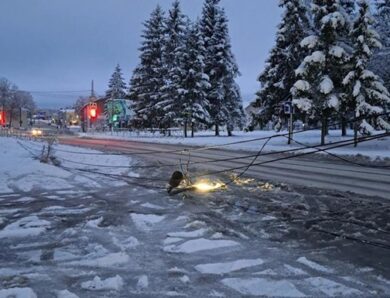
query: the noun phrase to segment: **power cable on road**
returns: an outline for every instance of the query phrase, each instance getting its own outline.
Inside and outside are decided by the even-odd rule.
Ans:
[[[316,149],[315,153],[316,152],[324,152],[331,156],[351,164],[369,168],[381,168],[386,169],[390,168],[390,166],[385,166],[365,164],[354,162],[333,153],[327,152],[334,147],[327,147],[332,146],[345,144],[346,145],[350,145],[353,139],[341,140],[336,142],[330,143],[323,145],[307,145],[297,141],[294,138],[294,142],[303,147],[301,148],[294,148],[285,150],[277,151],[273,151],[262,153],[261,152],[261,156],[266,156],[282,154],[299,152],[305,149]],[[97,167],[114,168],[142,169],[153,168],[177,167],[177,164],[142,165],[130,166],[121,166],[107,165],[86,163],[82,162],[74,161],[61,157],[56,157],[59,159],[71,163]],[[255,157],[256,159],[259,155],[259,151],[255,154],[251,154],[226,158],[218,159],[208,157],[207,156],[207,160],[201,161],[188,161],[187,166],[191,165],[206,164],[223,162],[232,161],[237,161],[243,159],[251,158]],[[64,152],[56,148],[55,151]],[[194,156],[200,158],[206,158],[206,157],[202,157]],[[267,143],[271,138],[269,136]],[[381,135],[380,138],[385,137]],[[122,155],[119,152],[118,155]],[[179,152],[183,153],[182,151]]]
[[[314,148],[313,147],[314,151],[299,153],[295,155],[288,156],[282,157],[276,159],[268,160],[263,162],[257,163],[252,164],[252,166],[258,166],[269,163],[276,162],[280,161],[294,158],[308,155],[313,154],[322,150],[318,148]],[[197,178],[216,175],[236,170],[240,170],[245,168],[248,166],[246,165],[244,166],[234,167],[227,169],[209,173],[196,176],[195,177]],[[384,134],[379,134],[374,136],[362,137],[358,138],[357,143],[360,143],[375,140],[381,138],[390,136],[390,133],[382,133]],[[326,149],[329,150],[344,147],[351,145],[355,143],[355,139],[348,141],[343,141],[341,144],[333,143],[337,145],[334,145],[330,146]],[[301,147],[300,150],[302,150]]]
[[[103,175],[112,179],[119,179],[133,185],[146,188],[152,188],[162,190],[166,187],[157,186],[148,184],[148,185],[139,183],[132,181],[127,180],[130,179],[141,179],[151,181],[161,181],[161,179],[149,179],[141,177],[133,177],[121,175],[106,173],[84,169],[75,168],[71,168],[59,166],[65,170],[74,171],[87,172],[93,174]],[[390,245],[379,242],[363,239],[361,239],[340,233],[333,232],[319,228],[315,226],[309,226],[306,230],[324,233],[332,236],[356,242],[361,244],[368,245],[390,250]],[[268,142],[266,142],[259,151],[255,158],[254,158],[250,164],[243,167],[238,167],[245,169],[240,174],[241,177],[251,166],[260,165],[265,163],[274,162],[280,160],[292,158],[297,156],[291,156],[277,159],[260,163],[255,163],[256,159],[260,156],[262,151],[265,147]],[[389,136],[389,133],[372,136],[368,137],[364,137],[357,139],[358,143],[374,140],[385,136]],[[348,144],[344,144],[332,146],[326,150],[328,150],[345,146],[355,143],[355,139]],[[31,154],[36,157],[34,153],[26,146],[25,146],[20,142],[18,142],[21,146]],[[221,173],[233,170],[238,168],[230,168],[232,169],[206,174],[209,175],[213,175],[217,173]],[[325,150],[317,148],[317,150],[312,152],[307,152],[300,154],[303,155],[312,154],[319,151]],[[327,218],[326,220],[333,221],[338,219]],[[231,183],[235,180],[233,180],[228,183]]]
[[[330,149],[319,149],[319,152],[324,152],[330,156],[334,157],[343,161],[350,164],[356,165],[362,167],[376,168],[385,169],[389,169],[390,167],[390,166],[382,165],[376,165],[362,164],[354,161],[348,160],[348,159],[336,154],[327,151]],[[304,147],[307,149],[311,148],[311,147],[302,143],[298,141],[293,138],[291,138],[293,142],[294,142],[299,145]]]

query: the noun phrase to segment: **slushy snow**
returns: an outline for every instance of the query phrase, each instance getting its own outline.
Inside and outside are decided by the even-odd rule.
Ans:
[[[44,232],[50,226],[50,222],[40,219],[36,216],[29,216],[21,219],[8,225],[2,230],[0,232],[0,238],[23,238],[27,237],[36,236]]]
[[[122,287],[124,284],[123,279],[118,275],[116,275],[116,276],[102,280],[99,276],[95,276],[93,280],[84,282],[81,283],[81,287],[84,289],[91,290],[114,290],[119,291]]]
[[[207,264],[203,264],[195,266],[195,269],[200,272],[206,274],[223,274],[240,270],[242,269],[260,265],[264,263],[265,262],[261,259],[245,259],[241,260],[237,260],[232,262],[219,263]]]
[[[134,213],[130,215],[135,225],[139,230],[146,231],[150,230],[153,226],[154,225],[162,221],[166,217],[152,214],[138,214]]]
[[[179,253],[193,253],[201,251],[208,250],[223,248],[237,246],[239,245],[239,243],[231,240],[210,240],[203,238],[202,238],[194,240],[190,240],[180,245],[175,246],[175,245],[168,246],[164,247],[164,251],[168,252]]]
[[[333,273],[333,270],[332,270],[317,263],[307,259],[306,257],[301,257],[297,259],[297,263],[298,262],[307,266],[311,268],[312,269],[326,273]]]
[[[305,297],[307,296],[297,290],[295,286],[290,282],[284,280],[280,281],[270,280],[262,278],[228,278],[221,280],[224,285],[233,289],[244,295],[266,296],[275,297]]]
[[[1,289],[0,290],[0,298],[37,298],[37,296],[34,291],[30,288],[23,288],[15,287],[17,288]]]

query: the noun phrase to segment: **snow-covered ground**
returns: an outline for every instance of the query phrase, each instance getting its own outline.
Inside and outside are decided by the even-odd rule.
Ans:
[[[131,185],[95,174],[70,172],[35,160],[32,156],[40,152],[42,144],[22,141],[33,152],[28,152],[13,138],[0,138],[0,267],[0,297],[51,297],[66,298],[89,297],[234,297],[251,296],[294,297],[388,297],[390,293],[390,262],[387,249],[363,244],[316,232],[316,228],[332,231],[382,244],[390,243],[388,216],[389,205],[384,202],[355,195],[278,185],[266,189],[259,187],[259,181],[251,181],[243,185],[232,185],[228,190],[209,194],[188,193],[183,196],[170,197],[163,191]],[[56,156],[68,167],[88,167],[84,163],[100,165],[127,165],[135,161],[123,156],[83,155],[62,151],[77,151],[77,148],[57,146]],[[137,175],[122,168],[112,169],[95,166],[101,171],[132,176]],[[139,173],[140,176],[166,177],[167,173],[161,170],[151,173]]]
[[[277,135],[286,135],[286,130],[279,133],[272,131],[235,132],[233,137],[219,136],[221,137],[215,137],[212,132],[198,132],[194,138],[186,138],[182,137],[180,132],[179,136],[166,137],[157,133],[145,133],[127,132],[124,131],[120,132],[101,132],[81,133],[80,136],[85,137],[115,139],[135,140],[144,142],[174,144],[179,144],[193,146],[207,146],[220,145],[240,141],[244,141]],[[383,158],[390,158],[390,137],[370,141],[361,143],[356,148],[352,145],[341,148],[329,150],[331,153],[343,155],[360,155],[369,157],[372,159]],[[302,148],[303,146],[293,142],[291,145],[287,145],[287,138],[284,136],[280,136],[269,141],[263,151],[280,151],[292,148]],[[315,130],[303,132],[295,134],[293,138],[298,142],[310,146],[320,145],[320,131]],[[266,140],[262,140],[232,145],[227,145],[223,147],[226,149],[235,150],[258,151],[263,145]],[[330,130],[330,133],[326,141],[330,143],[353,140],[353,131],[348,131],[347,137],[340,137],[340,130]]]
[[[58,167],[41,163],[38,158],[41,154],[45,142],[35,142],[10,138],[0,138],[0,193],[11,192],[14,190],[25,191],[31,191],[35,189],[55,190],[58,189],[72,189],[76,184],[87,188],[98,187],[102,187],[102,184],[107,183],[123,186],[124,182],[118,181],[114,182],[99,175],[80,173],[75,174]],[[59,150],[53,152],[64,167],[96,170],[100,170],[99,165],[126,166],[131,164],[130,157],[120,156],[93,155],[97,151],[89,150],[90,154],[81,154],[64,152],[62,151],[81,152],[86,152],[85,150],[68,146],[59,145],[54,147]],[[104,173],[115,174],[123,174],[131,176],[137,175],[124,168],[106,168]],[[83,163],[91,164],[97,166],[87,166]]]

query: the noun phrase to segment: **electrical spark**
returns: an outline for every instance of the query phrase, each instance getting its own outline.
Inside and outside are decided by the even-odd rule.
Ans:
[[[202,192],[210,192],[221,188],[225,186],[225,184],[218,182],[214,183],[206,182],[208,181],[204,181],[194,184],[193,186],[197,191]]]

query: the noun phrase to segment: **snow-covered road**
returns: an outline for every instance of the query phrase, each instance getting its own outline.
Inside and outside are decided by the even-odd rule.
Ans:
[[[135,141],[149,143],[154,143],[191,146],[219,146],[228,143],[240,142],[243,141],[244,143],[235,144],[224,146],[225,149],[234,150],[255,151],[256,153],[266,141],[268,137],[280,135],[273,138],[265,145],[264,152],[273,151],[280,151],[288,149],[298,149],[303,147],[302,144],[309,146],[320,145],[320,130],[299,131],[294,134],[292,145],[287,145],[287,131],[276,132],[272,130],[270,131],[258,131],[248,132],[236,131],[232,137],[227,137],[223,135],[219,137],[214,136],[214,131],[204,131],[198,132],[194,138],[184,138],[180,130],[177,136],[168,137],[158,133],[150,133],[134,131],[100,132],[80,133],[80,136],[98,139],[105,139]],[[354,155],[364,156],[373,160],[390,158],[390,137],[387,137],[367,142],[363,142],[356,147],[352,145],[336,148],[329,151],[334,154],[349,156],[356,156]],[[339,130],[330,130],[326,140],[329,144],[343,141],[347,142],[353,140],[353,131],[349,130],[347,136],[341,138]],[[259,138],[263,140],[251,141]]]
[[[383,161],[374,163],[378,166],[384,166],[388,168],[374,168],[359,166],[353,162],[367,164],[367,160],[348,158],[352,163],[333,158],[333,159],[318,155],[311,155],[300,157],[294,155],[271,153],[273,154],[262,154],[254,160],[255,154],[253,152],[230,150],[224,147],[205,150],[200,150],[196,147],[188,147],[179,145],[157,144],[145,143],[137,141],[130,141],[99,139],[88,139],[72,137],[65,137],[60,139],[60,143],[112,152],[117,152],[130,155],[140,153],[139,157],[147,158],[149,162],[153,161],[156,166],[164,165],[174,165],[169,168],[173,171],[181,159],[184,164],[190,161],[189,168],[192,177],[205,174],[228,170],[234,168],[238,169],[227,172],[225,176],[235,173],[240,173],[243,169],[254,161],[253,165],[246,172],[246,176],[274,182],[281,182],[309,187],[314,187],[368,195],[373,196],[379,196],[389,199],[390,186],[390,164]],[[195,149],[190,152],[185,150],[189,148]],[[221,177],[224,173],[220,173],[217,177]]]
[[[283,185],[266,185],[261,181],[247,181],[242,185],[233,185],[227,190],[206,195],[193,193],[172,197],[161,191],[128,185],[121,181],[90,174],[83,175],[81,184],[77,175],[37,162],[11,139],[0,139],[2,153],[12,152],[13,161],[26,171],[20,175],[12,176],[12,171],[7,171],[6,188],[0,187],[0,296],[33,297],[217,297],[267,296],[278,297],[373,297],[390,295],[390,262],[387,249],[345,240],[319,231],[340,232],[352,238],[368,240],[372,243],[390,244],[389,205],[379,200],[362,196]],[[170,174],[161,169],[151,173],[145,171],[138,174],[154,177],[166,177]],[[50,177],[63,181],[50,188],[40,178]],[[24,189],[24,176],[38,182]],[[115,158],[102,163],[119,164]],[[126,171],[124,175],[135,175]],[[136,161],[120,160],[127,163]]]

